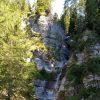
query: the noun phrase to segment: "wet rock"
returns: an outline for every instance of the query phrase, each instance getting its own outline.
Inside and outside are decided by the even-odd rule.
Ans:
[[[58,23],[54,22],[53,21],[52,17],[50,16],[40,16],[38,20],[37,19],[37,23],[33,22],[32,24],[32,28],[34,32],[35,31],[41,34],[41,39],[42,41],[47,47],[52,48],[53,51],[49,54],[54,57],[54,62],[50,62],[50,59],[47,58],[49,58],[48,55],[43,52],[41,52],[38,50],[35,51],[36,57],[35,59],[34,57],[34,62],[36,63],[38,71],[39,70],[44,70],[48,73],[55,72],[58,73],[50,79],[52,80],[47,81],[44,81],[40,80],[36,81],[35,86],[36,90],[35,90],[36,92],[35,93],[37,100],[56,100],[57,92],[59,87],[60,79],[62,72],[62,70],[64,66],[68,59],[69,55],[69,49],[66,47],[62,47],[62,43],[65,41],[63,41],[64,35],[64,31]],[[58,55],[59,55],[61,54],[60,59],[62,60],[57,61]],[[67,37],[68,41],[70,40],[69,37]]]
[[[69,43],[69,42],[71,39],[70,35],[66,35],[65,37],[64,35],[64,41],[65,43]]]
[[[44,80],[35,80],[34,83],[35,86],[38,87],[45,87],[46,81]]]
[[[43,70],[43,69],[47,71],[48,72],[52,72],[52,71],[51,67],[49,63],[47,63],[41,59],[39,58],[35,58],[34,61],[36,63],[38,71],[39,70]]]
[[[54,86],[54,81],[50,82],[51,81],[47,81],[45,85],[45,89],[50,90],[48,89],[52,90]]]
[[[44,62],[39,58],[35,58],[34,61],[36,63],[37,67],[38,70],[42,70],[44,67]]]
[[[68,48],[69,47],[67,47],[64,45],[62,45],[61,52],[61,60],[67,62],[65,61],[69,59],[70,52]]]
[[[37,99],[38,100],[56,100],[54,99],[54,95],[53,86],[54,82],[44,81],[41,80],[37,80],[35,83],[35,96]]]
[[[65,61],[60,61],[62,62],[57,62],[57,68],[61,68],[62,69],[64,67],[65,63]]]

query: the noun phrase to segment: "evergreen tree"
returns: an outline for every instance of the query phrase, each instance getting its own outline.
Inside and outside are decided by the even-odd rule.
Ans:
[[[76,7],[72,12],[70,18],[69,33],[74,34],[78,33],[77,32],[77,14]]]
[[[36,5],[36,14],[39,15],[44,14],[44,13],[48,8],[50,10],[51,1],[49,0],[37,0]]]
[[[23,100],[23,98],[30,99],[32,98],[33,90],[32,82],[31,82],[33,77],[32,73],[36,71],[35,66],[34,64],[28,63],[27,64],[26,60],[28,56],[29,48],[31,47],[32,43],[32,42],[27,36],[26,31],[25,33],[22,29],[21,31],[21,22],[22,16],[26,16],[27,12],[29,11],[29,7],[27,3],[23,0],[20,1],[20,0],[0,0],[0,37],[0,99],[3,100],[13,100],[11,99],[18,100]]]
[[[85,18],[84,19],[85,11],[84,13],[85,9],[85,0],[78,0],[80,1],[74,0],[65,0],[64,7],[64,13],[62,17],[63,17],[62,20],[63,26],[67,33],[68,32],[72,34],[78,33],[82,31],[83,29],[84,23],[83,22]],[[79,25],[82,24],[81,26]]]
[[[98,0],[93,0],[89,1],[91,0],[86,0],[86,15],[87,27],[91,30],[96,30],[97,33],[100,33],[100,29],[99,31],[100,27],[100,1]]]
[[[92,1],[88,0],[86,2],[86,13],[87,11],[86,15],[87,23],[87,27],[90,29],[94,29],[95,25],[94,27],[95,22],[96,12],[97,7],[97,3],[96,0],[90,0]]]

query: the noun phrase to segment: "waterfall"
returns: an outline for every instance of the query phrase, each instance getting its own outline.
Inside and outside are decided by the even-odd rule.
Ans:
[[[55,90],[59,89],[58,88],[59,80],[61,75],[61,71],[57,76],[56,81],[54,87]]]
[[[37,22],[38,23],[34,23],[34,19],[33,22],[31,20],[32,31],[40,33],[42,38],[42,43],[43,41],[44,45],[50,48],[53,48],[53,51],[50,53],[53,53],[54,58],[54,62],[50,62],[47,58],[46,56],[47,56],[44,52],[37,50],[36,49],[35,54],[37,54],[36,58],[34,58],[34,62],[36,63],[37,67],[37,68],[39,71],[44,70],[48,73],[49,73],[49,74],[53,72],[54,74],[55,72],[55,76],[53,76],[53,79],[47,80],[42,80],[38,79],[32,84],[35,85],[35,96],[36,100],[55,100],[57,99],[58,89],[59,91],[60,80],[61,82],[60,78],[62,74],[62,70],[65,66],[65,63],[66,65],[69,57],[69,49],[66,43],[64,43],[64,39],[65,35],[64,36],[64,31],[60,25],[59,23],[55,22],[53,22],[53,16],[51,15],[49,16],[40,16],[40,17]],[[69,36],[67,36],[66,39],[68,38],[69,40]]]

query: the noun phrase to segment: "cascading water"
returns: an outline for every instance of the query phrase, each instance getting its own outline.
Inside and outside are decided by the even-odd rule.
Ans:
[[[64,31],[61,27],[57,22],[53,22],[53,17],[49,16],[40,16],[40,18],[39,18],[37,23],[33,23],[35,22],[30,20],[31,21],[30,25],[31,24],[33,31],[37,32],[41,34],[42,40],[45,45],[50,48],[53,48],[54,57],[55,59],[53,63],[52,64],[49,60],[48,63],[43,56],[42,58],[38,56],[37,58],[34,58],[34,62],[36,63],[38,71],[39,70],[44,70],[48,73],[54,72],[55,73],[56,73],[54,77],[53,76],[53,81],[52,79],[50,80],[41,80],[37,79],[33,84],[35,85],[35,96],[36,100],[56,100],[57,98],[58,89],[59,89],[60,78],[62,74],[62,70],[67,62],[69,54],[69,50],[68,47],[64,41],[64,36],[65,38]],[[60,60],[58,60],[58,55],[60,58]],[[66,39],[68,40],[68,35]],[[37,52],[39,52],[38,49]]]

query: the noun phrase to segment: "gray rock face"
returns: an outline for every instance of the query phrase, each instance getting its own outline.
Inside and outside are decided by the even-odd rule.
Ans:
[[[41,33],[41,38],[42,36],[43,43],[50,47],[54,47],[55,45],[55,47],[59,45],[61,45],[63,36],[64,34],[64,32],[60,25],[58,23],[54,23],[53,20],[54,19],[50,16],[40,16],[40,17],[37,22],[36,24],[33,20],[32,27],[33,31],[40,33]],[[58,42],[59,41],[61,42]]]
[[[96,75],[95,76],[90,74],[91,75],[86,76],[83,80],[84,86],[87,88],[91,86],[92,87],[100,88],[100,76]]]
[[[44,67],[44,62],[39,58],[35,58],[34,61],[37,65],[37,69],[40,70],[42,70]]]
[[[77,60],[77,64],[80,64],[84,62],[84,53],[83,52],[81,53],[76,54]]]
[[[94,57],[99,57],[100,55],[100,43],[98,43],[96,44],[91,47],[90,46],[91,56]]]
[[[40,17],[37,21],[37,22],[36,24],[33,20],[32,24],[31,22],[33,31],[37,32],[41,34],[42,42],[48,47],[54,50],[52,52],[51,50],[51,55],[53,52],[54,56],[54,62],[50,62],[50,58],[49,60],[47,56],[45,53],[38,50],[36,50],[35,54],[37,54],[36,58],[34,58],[34,62],[36,63],[38,71],[39,70],[44,70],[49,73],[54,72],[56,73],[59,69],[59,72],[51,84],[51,81],[48,81],[36,80],[35,85],[35,95],[38,100],[56,100],[57,91],[58,91],[60,77],[62,73],[62,69],[64,66],[65,62],[67,62],[66,57],[64,58],[66,59],[62,59],[64,55],[67,56],[69,52],[66,47],[66,49],[65,52],[62,50],[61,50],[63,42],[64,35],[64,31],[58,23],[53,22],[53,20],[51,16],[40,16]],[[60,59],[62,60],[58,61],[57,59],[58,55],[60,55]],[[68,52],[67,53],[66,51],[67,50]],[[67,55],[64,54],[68,53],[67,54]]]
[[[46,63],[46,62],[39,58],[35,58],[34,61],[36,63],[38,71],[39,70],[46,70],[48,72],[52,72],[53,70],[50,64],[51,63]]]
[[[89,43],[88,39],[89,40],[91,40],[91,43],[87,45],[88,44],[85,45],[83,50],[80,52],[78,50],[78,53],[74,53],[74,57],[73,54],[70,58],[69,62],[67,63],[72,64],[77,64],[81,65],[83,63],[87,64],[86,58],[93,58],[100,57],[100,41],[99,43],[97,36],[96,38],[95,34],[90,34],[92,33],[94,33],[90,31],[86,31],[87,34],[83,34],[83,36],[77,40],[82,41],[78,43],[82,43],[81,42]],[[88,74],[90,75],[85,76],[83,79],[83,83],[85,88],[93,87],[94,88],[99,89],[100,87],[100,75],[96,74],[97,73],[93,74],[92,72],[90,73]],[[72,94],[74,95],[75,89],[74,87],[71,88],[70,86],[69,89],[67,87],[67,92],[68,96]],[[90,99],[92,100],[92,98]]]
[[[48,47],[53,49],[53,53],[56,55],[60,55],[60,50],[63,40],[64,35],[64,31],[58,23],[53,22],[53,17],[51,16],[40,16],[40,17],[37,21],[37,23],[35,23],[35,21],[31,19],[32,28],[34,32],[37,32],[41,34],[41,37],[44,44]],[[37,63],[37,67],[40,71],[41,70],[44,68],[46,70],[47,70],[51,67],[50,62],[47,64],[43,63],[46,62],[40,59],[35,59],[36,65]]]
[[[89,36],[83,36],[82,40],[83,39],[85,41],[87,41],[88,37]]]
[[[54,86],[54,82],[52,84],[49,82],[44,80],[36,80],[34,83],[34,84],[36,88],[35,88],[35,96],[38,100],[55,100],[55,96],[54,95],[56,94],[54,92],[52,87]],[[50,84],[51,84],[51,85]],[[52,86],[51,86],[52,85]]]
[[[98,43],[89,47],[88,48],[90,55],[91,58],[100,57],[100,43]],[[80,64],[84,62],[85,60],[85,53],[83,52],[79,53],[76,54],[77,60],[77,64]]]

